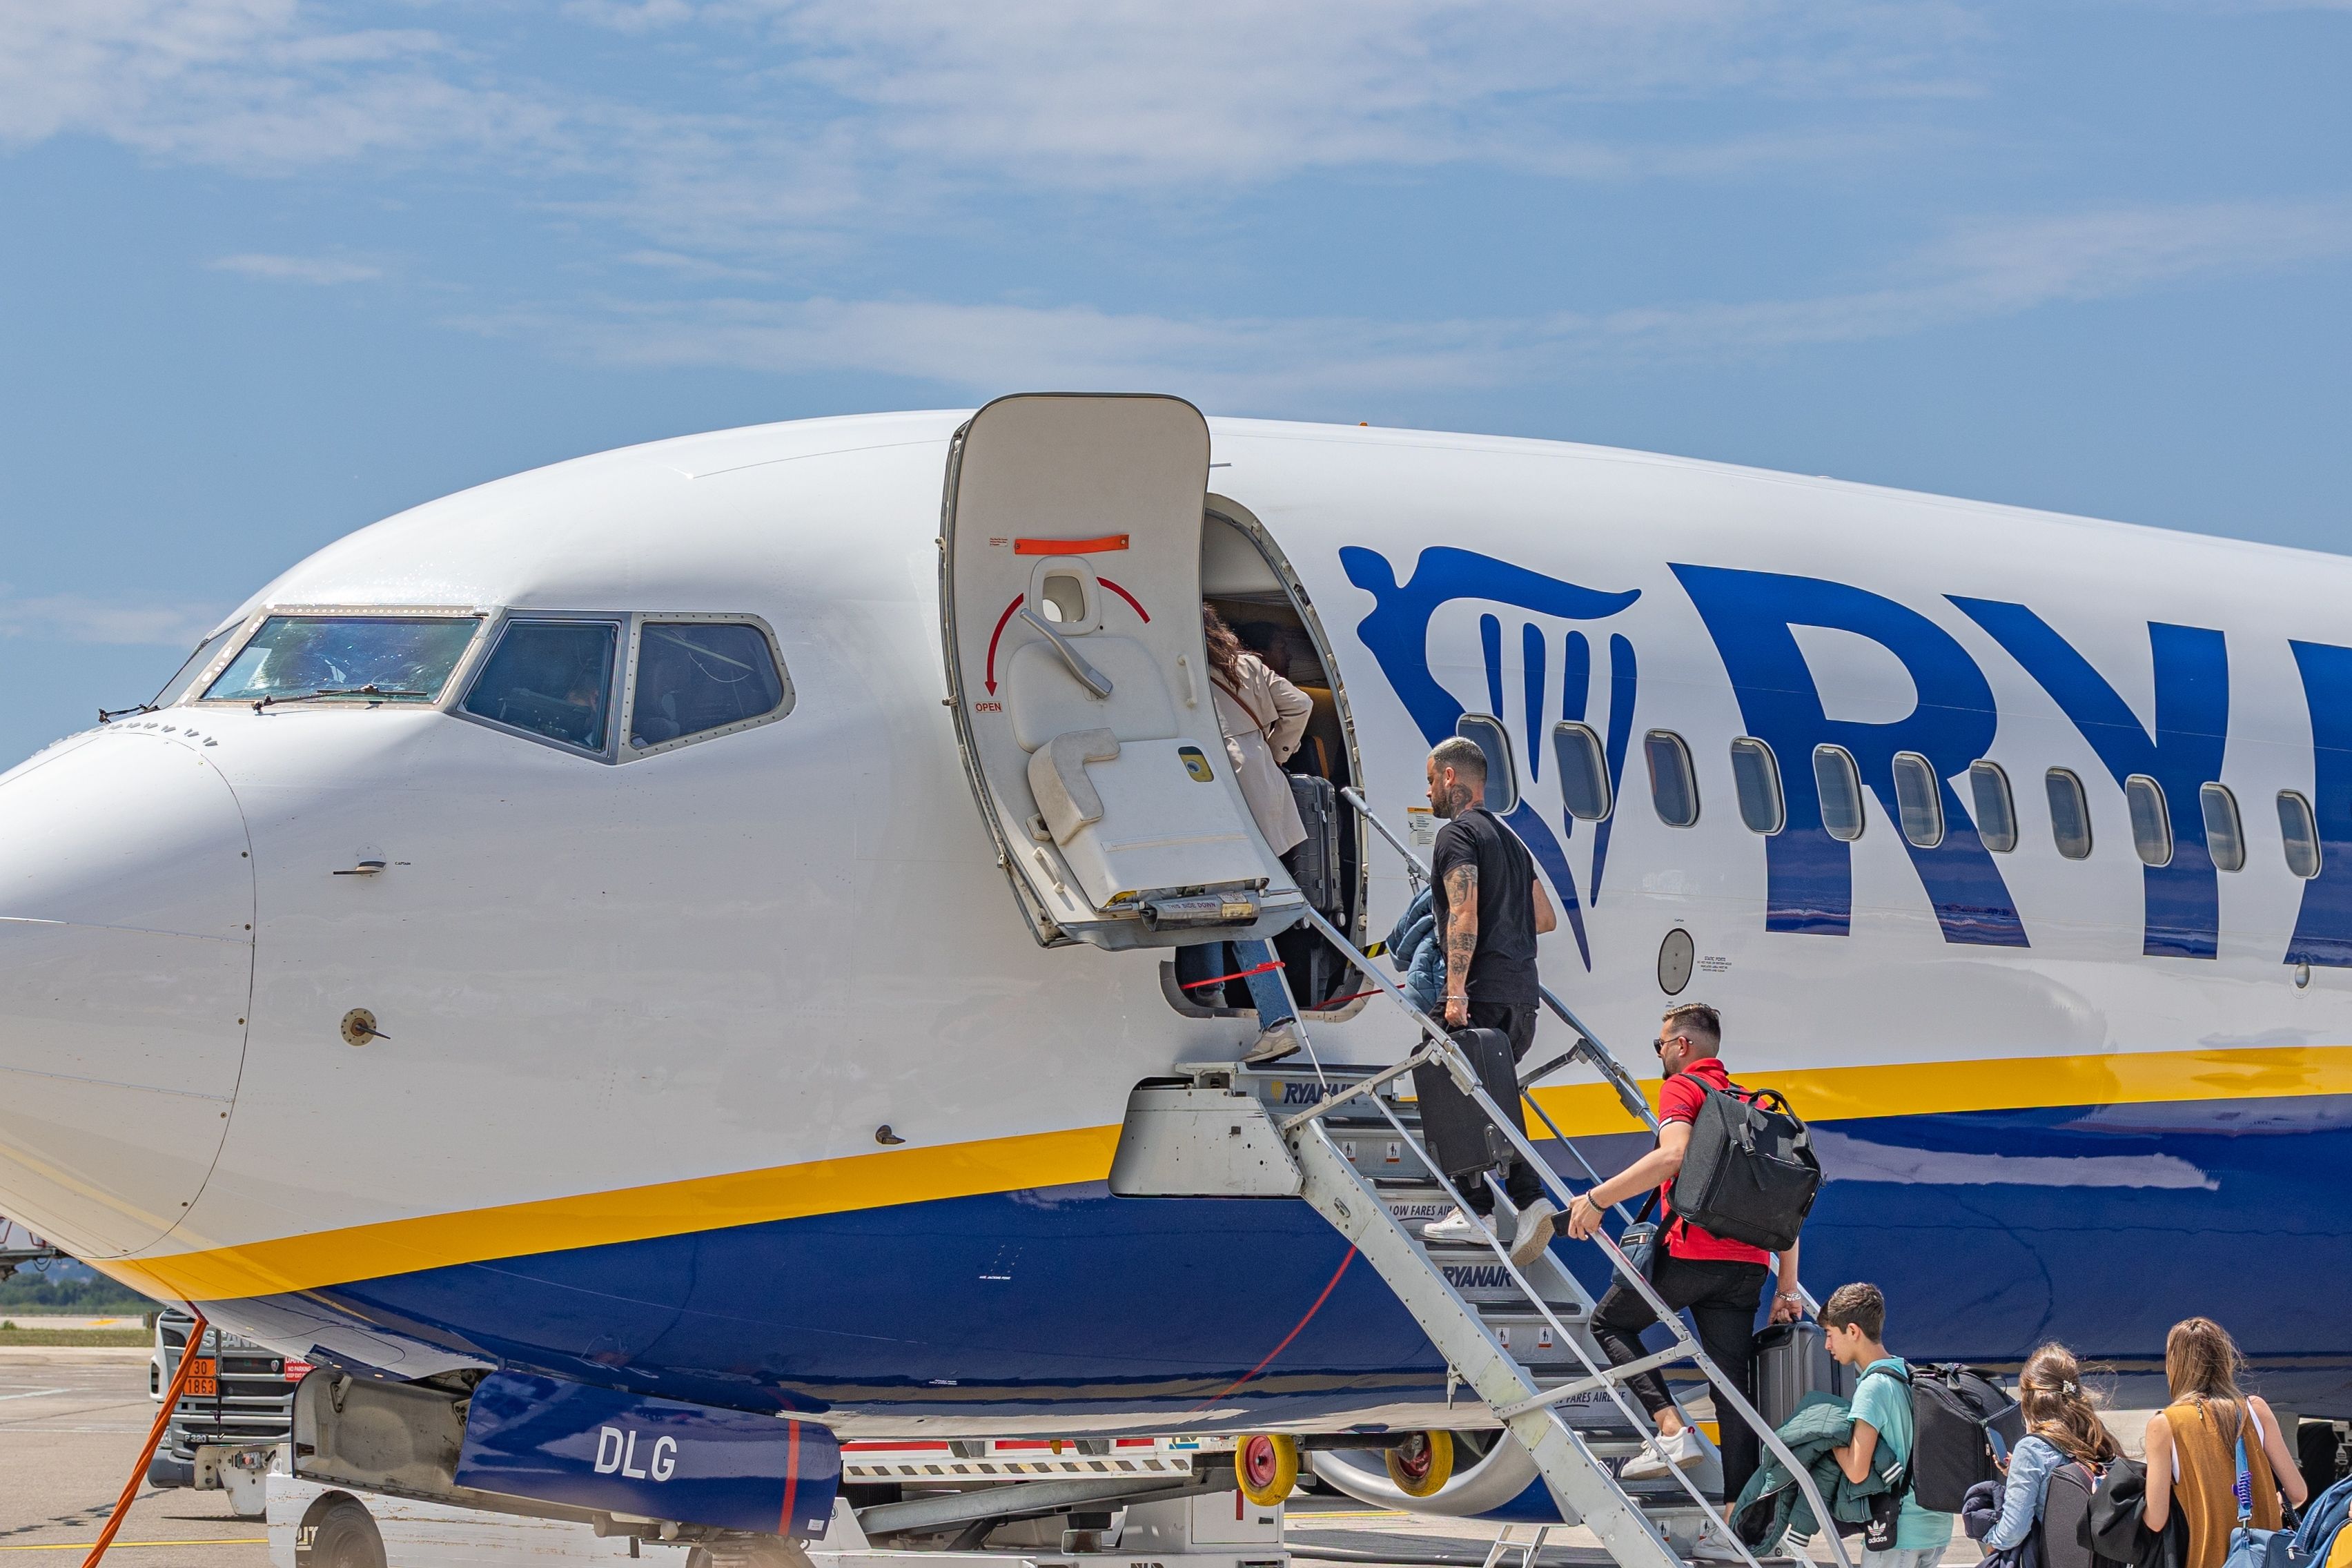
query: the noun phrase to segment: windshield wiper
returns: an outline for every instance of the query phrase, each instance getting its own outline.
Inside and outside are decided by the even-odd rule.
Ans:
[[[161,710],[158,705],[151,702],[116,710],[107,710],[101,707],[98,710],[98,721],[102,726],[119,718]]]
[[[372,684],[349,688],[321,688],[310,692],[281,696],[272,695],[254,701],[254,710],[259,714],[268,706],[332,698],[396,699],[400,698],[425,699],[430,696],[428,692],[411,689],[385,688]]]

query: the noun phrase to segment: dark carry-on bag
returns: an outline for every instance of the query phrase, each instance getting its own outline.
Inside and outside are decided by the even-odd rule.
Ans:
[[[1328,916],[1340,912],[1342,888],[1339,826],[1337,793],[1330,781],[1318,776],[1295,773],[1286,775],[1307,837],[1282,858],[1308,905]]]
[[[1441,1171],[1455,1179],[1517,1159],[1516,1151],[1476,1102],[1460,1090],[1443,1064],[1423,1061],[1412,1069],[1424,1139]],[[1511,1118],[1514,1126],[1524,1134],[1524,1121],[1516,1076],[1516,1062],[1507,1034],[1492,1028],[1467,1028],[1452,1031],[1450,1036],[1470,1062],[1486,1095]]]
[[[1830,1355],[1821,1325],[1811,1321],[1770,1325],[1756,1337],[1756,1404],[1766,1423],[1776,1430],[1787,1423],[1807,1394],[1822,1393],[1846,1398],[1850,1393],[1850,1373]]]
[[[1728,1093],[1703,1086],[1705,1097],[1692,1127],[1688,1148],[1670,1195],[1675,1215],[1715,1235],[1777,1252],[1792,1247],[1819,1191],[1822,1177],[1806,1127],[1776,1089],[1748,1090],[1736,1087]],[[1958,1499],[1945,1511],[1957,1510]]]
[[[2036,1528],[2042,1532],[2043,1568],[2129,1568],[2102,1554],[2094,1544],[2091,1533],[2091,1505],[2101,1478],[2100,1473],[2083,1462],[2070,1459],[2049,1473],[2042,1519]]]
[[[1911,1366],[1911,1403],[1916,1431],[1909,1462],[1913,1493],[1922,1510],[1958,1513],[1970,1487],[1980,1481],[2001,1479],[2000,1464],[2024,1435],[2023,1412],[1987,1373],[1956,1363]]]

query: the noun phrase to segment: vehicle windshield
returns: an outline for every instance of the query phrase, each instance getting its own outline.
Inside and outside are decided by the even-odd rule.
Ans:
[[[434,700],[479,626],[477,617],[303,616],[270,617],[204,694],[206,700],[279,702],[315,699],[418,704]]]

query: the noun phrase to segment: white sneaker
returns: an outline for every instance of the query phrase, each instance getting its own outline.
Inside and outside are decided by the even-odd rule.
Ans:
[[[1688,1469],[1703,1463],[1712,1447],[1696,1427],[1687,1426],[1670,1438],[1654,1439],[1640,1453],[1624,1462],[1619,1473],[1623,1479],[1647,1479],[1665,1477],[1670,1468]]]
[[[1520,1211],[1509,1255],[1514,1265],[1523,1269],[1534,1262],[1549,1247],[1556,1233],[1557,1207],[1547,1198],[1539,1197]]]
[[[1285,1058],[1299,1050],[1305,1041],[1296,1020],[1286,1020],[1263,1031],[1240,1060],[1244,1065],[1264,1065]]]
[[[1748,1561],[1738,1545],[1723,1537],[1710,1527],[1704,1536],[1695,1544],[1687,1554],[1688,1561],[1698,1563],[1743,1563]],[[1753,1554],[1759,1559],[1766,1555],[1762,1551]]]
[[[1424,1224],[1420,1232],[1424,1241],[1444,1243],[1476,1244],[1484,1239],[1483,1227],[1462,1209],[1457,1207],[1443,1218]]]

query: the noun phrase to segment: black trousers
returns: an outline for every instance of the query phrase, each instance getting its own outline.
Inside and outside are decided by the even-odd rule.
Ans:
[[[1468,1005],[1469,1026],[1500,1030],[1509,1037],[1515,1062],[1522,1061],[1534,1042],[1538,1006],[1487,1003],[1473,1000]],[[1514,1159],[1506,1167],[1504,1186],[1514,1206],[1523,1209],[1544,1194],[1538,1174],[1524,1162]],[[1494,1196],[1483,1179],[1474,1176],[1462,1184],[1463,1194],[1472,1210],[1482,1215],[1492,1215]]]
[[[1690,1310],[1703,1351],[1751,1403],[1755,1396],[1755,1325],[1769,1268],[1761,1263],[1679,1258],[1661,1250],[1654,1256],[1650,1283],[1671,1309]],[[1646,1355],[1641,1334],[1660,1321],[1642,1295],[1622,1280],[1612,1284],[1597,1305],[1591,1327],[1613,1365],[1626,1364]],[[1718,1401],[1720,1444],[1726,1500],[1735,1498],[1759,1464],[1760,1441],[1756,1434]],[[1663,1377],[1654,1369],[1630,1379],[1631,1389],[1652,1416],[1672,1405]]]

